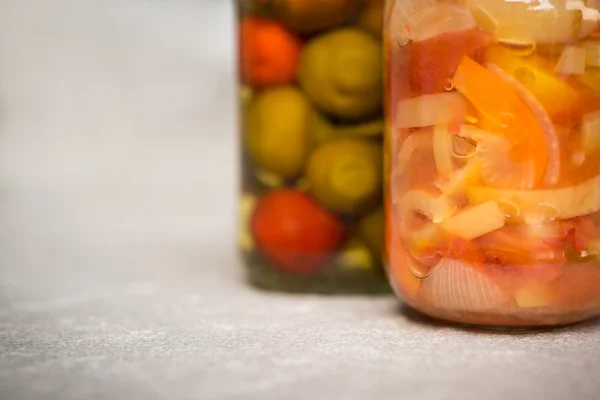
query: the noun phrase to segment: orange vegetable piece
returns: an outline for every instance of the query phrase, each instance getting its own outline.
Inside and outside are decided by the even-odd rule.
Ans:
[[[542,57],[535,55],[520,57],[500,45],[494,45],[487,48],[484,53],[484,62],[493,63],[514,77],[533,94],[543,107],[552,121],[569,124],[576,122],[589,110],[593,96],[592,92],[581,84],[574,77],[562,78],[554,72],[556,61],[552,62]]]
[[[295,35],[278,22],[251,16],[243,19],[241,23],[239,32],[240,54],[240,68],[242,81],[251,85],[261,87],[287,84],[294,81],[298,67],[302,43]]]
[[[468,57],[464,56],[456,71],[453,79],[456,89],[460,92],[472,103],[479,113],[481,118],[480,125],[484,130],[507,140],[510,146],[510,159],[501,160],[506,164],[498,163],[501,158],[490,155],[490,159],[497,163],[496,168],[499,182],[505,187],[531,188],[540,182],[544,176],[548,155],[544,134],[537,120],[529,109],[505,81]],[[515,172],[510,175],[511,169]]]

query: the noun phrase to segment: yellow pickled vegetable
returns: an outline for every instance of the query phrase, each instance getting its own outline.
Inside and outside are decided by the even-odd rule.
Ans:
[[[594,213],[600,210],[600,175],[594,178],[575,186],[565,188],[548,190],[516,190],[500,189],[478,186],[471,186],[467,188],[466,196],[471,204],[481,204],[491,201],[504,202],[513,205],[517,210],[511,218],[510,222],[523,222],[527,216],[537,216],[548,219],[566,219]]]
[[[493,201],[489,201],[465,210],[454,216],[440,223],[440,227],[444,232],[469,240],[482,236],[501,228],[505,225],[505,219],[504,214],[498,205]]]
[[[545,1],[537,7],[533,5],[528,1],[471,0],[471,11],[479,27],[491,33],[500,40],[536,43],[565,43],[589,36],[598,26],[600,15],[596,9],[587,7],[581,0],[571,0]]]
[[[425,127],[443,124],[458,123],[462,123],[466,120],[468,109],[468,104],[465,98],[460,93],[454,92],[447,92],[445,93],[428,94],[401,101],[397,104],[395,128]]]
[[[583,75],[585,71],[586,63],[586,51],[585,49],[573,46],[568,46],[564,48],[564,49],[555,67],[555,71],[561,74],[569,75],[574,74],[579,75]]]
[[[422,190],[413,190],[406,193],[400,200],[400,214],[402,219],[405,220],[413,212],[419,213],[424,215],[430,220],[434,222],[440,222],[452,216],[458,207],[456,205],[451,199],[444,195],[437,197],[433,196],[432,194]]]
[[[571,85],[554,72],[554,66],[546,60],[538,56],[520,57],[504,47],[497,45],[489,48],[485,51],[484,58],[485,62],[494,64],[515,78],[532,93],[543,107],[552,121],[559,122],[571,122],[580,118],[586,101],[586,94]]]
[[[581,126],[581,140],[582,150],[588,155],[600,149],[600,111],[595,111],[585,115],[582,119]]]
[[[452,146],[453,138],[452,134],[448,132],[448,127],[445,125],[438,125],[433,128],[433,148],[434,158],[438,175],[442,177],[450,175],[454,170],[454,166],[452,156]]]
[[[586,65],[593,67],[600,67],[600,43],[595,41],[586,41],[582,43],[582,45],[586,52]]]

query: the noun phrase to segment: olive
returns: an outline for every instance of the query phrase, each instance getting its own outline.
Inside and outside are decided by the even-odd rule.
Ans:
[[[247,108],[245,116],[246,138],[249,153],[256,164],[267,171],[285,178],[292,178],[297,176],[301,173],[310,149],[310,140],[308,124],[309,111],[311,107],[302,92],[291,86],[282,86],[263,91],[255,97]]]
[[[371,35],[358,28],[341,28],[318,36],[309,41],[304,47],[300,59],[300,64],[298,72],[298,81],[308,97],[322,110],[331,115],[345,119],[354,120],[375,116],[381,110],[383,81],[382,74],[382,51],[380,42]]]
[[[339,139],[325,142],[314,150],[308,161],[306,175],[308,179],[311,193],[324,205],[334,211],[354,215],[359,215],[368,211],[380,201],[382,185],[382,153],[381,145],[375,142],[352,139]]]

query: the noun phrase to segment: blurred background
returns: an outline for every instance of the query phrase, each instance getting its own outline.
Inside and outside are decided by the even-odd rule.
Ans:
[[[0,261],[0,296],[30,298],[87,281],[101,285],[113,269],[122,273],[140,268],[158,273],[168,265],[185,273],[210,274],[215,268],[198,268],[197,262],[209,263],[210,255],[225,257],[234,274],[233,236],[237,174],[236,162],[233,2],[224,0],[1,0],[0,5],[0,221],[1,244]],[[192,259],[177,263],[175,259],[186,255]]]

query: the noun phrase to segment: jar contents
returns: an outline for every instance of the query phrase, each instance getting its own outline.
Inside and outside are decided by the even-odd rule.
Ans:
[[[261,288],[295,292],[339,293],[376,293],[389,291],[382,267],[384,213],[382,205],[383,169],[383,72],[382,49],[383,0],[238,0],[239,72],[241,127],[242,189],[239,241],[251,283]]]
[[[412,307],[431,316],[460,323],[494,327],[531,327],[560,325],[584,320],[600,314],[600,14],[596,2],[573,0],[387,0],[385,9],[384,44],[386,80],[386,193],[386,247],[388,276],[396,293]]]

